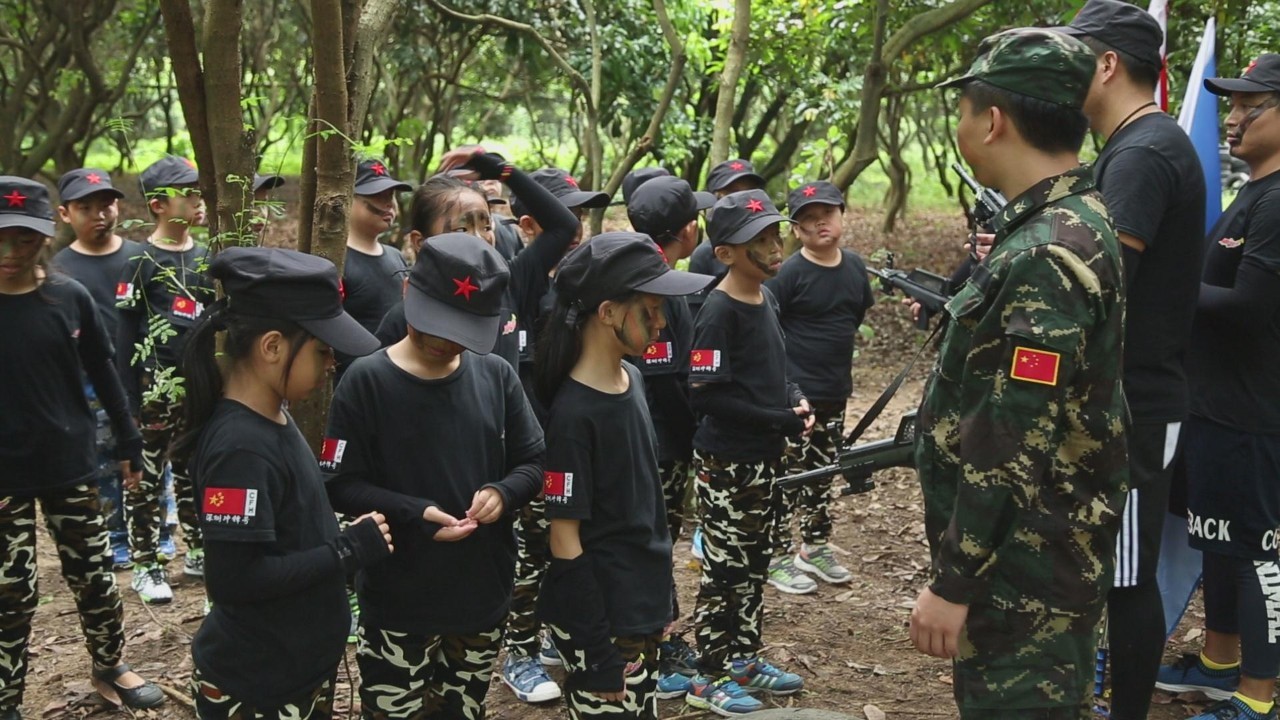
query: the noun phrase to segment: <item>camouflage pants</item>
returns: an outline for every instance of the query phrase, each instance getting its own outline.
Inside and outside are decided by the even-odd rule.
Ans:
[[[657,655],[658,635],[649,635],[615,637],[610,639],[628,664],[624,674],[626,695],[621,701],[604,700],[594,693],[573,688],[572,673],[585,670],[587,666],[585,654],[574,645],[568,633],[554,625],[547,625],[557,649],[565,661],[565,671],[571,675],[567,682],[566,704],[571,719],[606,717],[615,720],[658,720],[657,691],[658,670]]]
[[[736,463],[695,452],[696,483],[705,557],[703,561],[694,617],[696,638],[703,668],[708,672],[727,670],[732,660],[753,657],[758,654],[761,644],[763,590],[770,560],[769,541],[775,505],[776,461]]]
[[[21,704],[27,670],[27,653],[31,624],[38,602],[36,554],[36,501],[40,503],[48,531],[57,548],[63,575],[74,597],[87,647],[94,663],[100,667],[113,667],[120,662],[124,644],[122,604],[113,572],[109,538],[98,501],[96,487],[86,483],[49,492],[38,497],[0,497],[0,615],[0,709],[14,708]]]
[[[514,524],[517,543],[517,557],[513,592],[503,644],[508,653],[532,657],[536,656],[540,648],[539,630],[541,626],[536,616],[536,599],[550,559],[549,544],[549,522],[544,513],[545,505],[541,499],[537,499],[521,508]]]
[[[191,687],[199,720],[331,720],[334,686],[334,679],[326,680],[305,696],[282,706],[274,707],[264,707],[248,705],[227,694],[203,677],[198,668],[192,671]]]
[[[791,524],[798,508],[800,512],[801,539],[809,546],[828,543],[832,530],[830,510],[832,488],[835,478],[825,480],[789,488],[778,493],[779,504],[771,540],[772,556],[776,557],[790,554],[792,541]],[[814,405],[816,424],[809,438],[789,439],[784,463],[789,474],[818,468],[834,462],[844,434],[844,404],[838,406],[830,404]]]
[[[127,525],[132,561],[136,564],[150,565],[158,561],[157,551],[164,519],[162,500],[164,489],[164,472],[168,448],[179,416],[179,406],[156,400],[145,404],[141,410],[141,430],[143,441],[143,475],[136,488],[127,491],[125,495]],[[185,463],[171,462],[171,466],[179,520],[189,550],[202,548],[194,489]]]
[[[976,604],[971,606],[966,625],[960,637],[959,654],[953,665],[955,697],[964,720],[997,720],[1016,717],[1049,720],[1087,720],[1092,717],[1092,703],[1097,624],[1101,611],[1089,613],[1014,612]]]
[[[670,536],[673,544],[681,535],[684,517],[684,501],[692,471],[692,462],[677,460],[661,462],[659,466],[659,472],[663,491]],[[673,576],[672,593],[672,620],[678,619],[681,615],[678,600],[674,577]]]
[[[357,660],[362,680],[360,690],[363,720],[413,719],[479,720],[485,716],[485,700],[501,643],[502,628],[498,627],[478,634],[459,636],[424,636],[374,629],[362,624],[359,629]]]

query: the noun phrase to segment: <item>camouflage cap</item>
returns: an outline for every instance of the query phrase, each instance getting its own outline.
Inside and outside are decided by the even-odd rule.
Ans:
[[[1045,28],[1015,28],[989,36],[980,43],[977,56],[966,75],[943,83],[941,87],[961,86],[973,80],[980,80],[1007,91],[1067,107],[1081,108],[1095,72],[1095,53],[1077,38]]]

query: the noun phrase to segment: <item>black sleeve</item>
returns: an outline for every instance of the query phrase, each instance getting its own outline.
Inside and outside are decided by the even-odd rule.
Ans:
[[[388,347],[407,337],[407,322],[405,317],[403,299],[389,309],[380,322],[374,334],[381,348]]]
[[[1143,253],[1128,245],[1121,243],[1122,261],[1124,272],[1126,288],[1131,287],[1136,277]]]
[[[953,290],[957,289],[969,279],[978,263],[971,257],[971,256],[967,256],[953,272],[949,278]]]
[[[509,468],[503,480],[485,486],[495,488],[503,497],[504,513],[509,514],[522,507],[537,497],[543,486],[543,452],[545,448],[543,432],[519,381],[519,376],[504,362],[497,365],[502,373],[505,398],[504,404],[506,413],[504,434],[507,457],[505,465]]]
[[[779,409],[760,407],[735,395],[731,386],[721,383],[700,385],[696,384],[692,386],[692,401],[694,410],[698,413],[726,419],[731,421],[781,433],[790,436],[799,435],[804,429],[804,419],[789,408]]]
[[[537,611],[539,618],[566,631],[570,637],[570,642],[585,655],[587,669],[569,674],[566,684],[574,688],[591,692],[611,692],[625,689],[623,673],[626,664],[616,647],[610,640],[610,628],[604,607],[604,600],[597,581],[591,561],[585,554],[571,560],[552,558],[537,601]]]
[[[512,276],[523,275],[526,267],[528,273],[540,277],[546,277],[555,267],[577,236],[581,224],[576,216],[550,192],[520,170],[514,168],[506,183],[513,193],[529,210],[530,214],[539,224],[542,230],[512,262]],[[538,288],[515,287],[515,291],[532,297],[520,297],[517,312],[536,313],[536,306],[529,308],[529,302],[537,303],[542,293]]]
[[[1243,236],[1248,238],[1235,278],[1234,286],[1230,288],[1202,283],[1197,311],[1208,319],[1239,328],[1241,332],[1256,333],[1260,323],[1270,322],[1280,307],[1280,190],[1263,194],[1249,211],[1249,218]]]
[[[696,418],[693,412],[685,377],[677,374],[666,374],[662,375],[648,375],[644,377],[647,394],[653,407],[671,428],[672,435],[678,438],[691,438],[696,428]]]
[[[1149,248],[1157,241],[1157,230],[1169,207],[1170,200],[1176,196],[1177,173],[1168,159],[1155,149],[1147,146],[1133,146],[1119,150],[1106,163],[1099,185],[1117,232],[1123,232],[1138,239]]]
[[[111,422],[114,435],[117,441],[117,459],[132,461],[135,470],[141,469],[141,436],[133,417],[114,360],[114,350],[105,329],[100,312],[90,296],[86,292],[77,294],[81,322],[77,348],[84,369],[94,387],[100,401]]]
[[[801,402],[802,401],[807,399],[800,386],[796,382],[787,381],[787,390],[789,401],[793,407],[799,407]]]
[[[141,385],[140,376],[142,364],[134,365],[133,359],[137,351],[137,345],[146,335],[146,321],[143,264],[148,262],[144,253],[125,263],[121,276],[117,284],[116,299],[118,315],[115,362],[132,414],[139,415],[141,402]]]

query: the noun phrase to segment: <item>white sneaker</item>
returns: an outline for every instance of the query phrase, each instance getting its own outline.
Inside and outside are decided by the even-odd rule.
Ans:
[[[143,602],[151,604],[164,604],[173,600],[173,592],[167,581],[167,575],[165,569],[159,563],[149,566],[135,566],[134,576],[131,585],[132,589],[137,592]]]
[[[202,578],[204,577],[204,553],[203,549],[191,549],[187,553],[184,560],[183,573],[188,576]]]

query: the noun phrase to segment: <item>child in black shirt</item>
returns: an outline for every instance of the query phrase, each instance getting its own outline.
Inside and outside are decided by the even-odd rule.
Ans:
[[[708,297],[696,319],[690,378],[694,408],[704,414],[694,438],[695,466],[705,555],[694,616],[703,674],[694,679],[686,701],[696,707],[734,714],[760,709],[762,703],[746,695],[743,689],[779,694],[795,693],[804,686],[801,677],[778,669],[760,658],[762,595],[770,559],[769,535],[777,501],[774,482],[787,437],[809,432],[815,423],[809,406],[798,386],[787,381],[783,337],[773,296],[762,284],[778,272],[782,258],[779,224],[786,221],[763,191],[749,190],[723,196],[713,208],[708,231],[718,259],[730,270]]]
[[[784,262],[777,276],[765,283],[778,301],[780,323],[785,335],[788,379],[800,385],[813,406],[815,421],[813,433],[800,441],[789,443],[788,458],[798,472],[832,464],[842,441],[846,403],[852,389],[851,374],[854,340],[867,310],[874,302],[864,262],[855,252],[841,247],[844,207],[843,194],[830,182],[818,181],[796,187],[787,198],[793,233],[803,247]],[[816,591],[817,585],[808,572],[829,583],[848,583],[853,575],[838,562],[828,544],[832,527],[829,511],[831,479],[783,491],[774,529],[769,583],[782,592],[804,594]],[[791,520],[797,505],[801,506],[802,545],[797,555],[791,555]]]
[[[704,287],[713,278],[670,270],[650,238],[638,233],[604,233],[567,255],[556,275],[557,303],[538,346],[536,387],[540,398],[549,406],[547,458],[543,489],[550,526],[551,561],[538,601],[539,616],[548,627],[569,674],[567,703],[572,719],[604,714],[614,717],[657,719],[657,644],[670,618],[671,557],[670,540],[658,470],[656,441],[639,370],[622,359],[643,353],[666,325],[661,308],[664,297],[687,295]]]
[[[112,423],[121,473],[128,483],[137,483],[141,468],[142,443],[112,361],[112,345],[92,297],[80,283],[45,268],[40,260],[55,230],[48,192],[42,184],[14,176],[0,176],[0,337],[0,409],[0,574],[5,578],[0,600],[0,720],[19,720],[27,669],[27,650],[32,620],[38,604],[35,536],[37,501],[60,556],[62,574],[74,595],[97,683],[108,686],[131,708],[152,708],[164,703],[164,693],[135,674],[121,660],[124,642],[122,605],[112,570],[110,542],[98,501],[95,441],[96,424],[83,391],[82,376],[87,375]]]
[[[479,237],[448,232],[425,240],[409,276],[403,303],[410,330],[400,342],[352,364],[335,392],[321,464],[331,476],[329,491],[337,510],[354,513],[379,508],[386,512],[400,547],[392,561],[363,572],[356,581],[361,608],[358,659],[362,681],[360,692],[365,716],[374,720],[425,716],[435,713],[471,720],[481,718],[511,596],[515,557],[511,520],[515,511],[535,497],[540,487],[543,437],[512,366],[491,352],[496,342],[509,269],[497,251]]]
[[[191,237],[191,229],[205,223],[205,206],[197,185],[199,176],[191,161],[168,155],[145,169],[139,179],[156,226],[143,252],[126,265],[117,284],[116,297],[120,315],[117,362],[142,430],[144,445],[143,480],[126,494],[126,516],[134,573],[132,587],[146,603],[168,603],[173,597],[164,564],[167,559],[158,553],[163,517],[161,508],[167,452],[175,430],[178,406],[172,386],[181,379],[177,366],[185,336],[215,295],[206,274],[208,251]],[[188,549],[182,572],[193,577],[203,577],[203,552],[193,491],[185,464],[171,463],[177,510]]]
[[[284,405],[303,400],[325,381],[334,364],[333,350],[356,356],[376,348],[376,340],[341,309],[337,270],[328,260],[290,250],[234,247],[223,251],[211,262],[210,275],[221,282],[227,297],[213,305],[191,334],[182,358],[187,390],[182,407],[184,432],[175,443],[174,457],[188,461],[201,502],[200,520],[207,546],[206,587],[214,605],[193,639],[192,689],[198,716],[204,720],[268,717],[326,720],[330,717],[337,666],[344,652],[349,621],[344,579],[350,573],[386,556],[392,550],[389,529],[381,513],[369,513],[340,533],[315,458]],[[227,372],[223,378],[215,352],[225,360]],[[226,332],[221,348],[215,348],[216,333]]]

